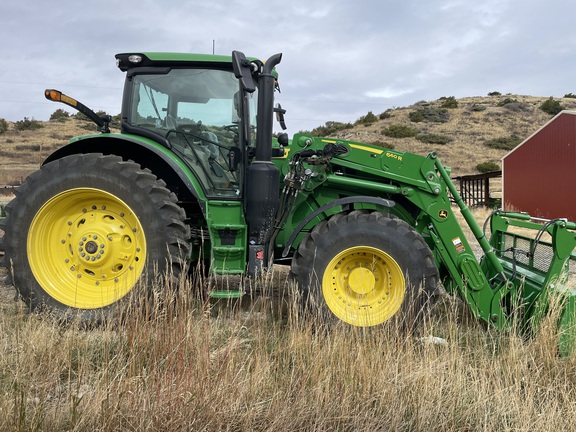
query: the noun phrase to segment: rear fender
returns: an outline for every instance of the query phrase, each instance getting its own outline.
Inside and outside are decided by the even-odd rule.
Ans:
[[[168,188],[177,195],[179,200],[197,200],[205,216],[206,213],[205,203],[206,199],[197,180],[192,173],[179,158],[168,149],[150,140],[123,135],[107,134],[102,134],[79,139],[57,150],[46,159],[43,164],[74,154],[89,153],[100,153],[117,155],[127,160],[131,160],[148,169],[165,182]]]

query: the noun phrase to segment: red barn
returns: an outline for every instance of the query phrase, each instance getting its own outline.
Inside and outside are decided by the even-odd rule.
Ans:
[[[525,211],[534,216],[551,219],[565,217],[576,222],[576,111],[562,111],[545,125],[502,158],[503,184],[503,206],[505,210]]]

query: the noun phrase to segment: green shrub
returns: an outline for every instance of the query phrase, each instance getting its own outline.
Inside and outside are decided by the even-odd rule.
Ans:
[[[424,116],[420,111],[422,110],[416,110],[418,111],[413,111],[409,113],[409,119],[413,122],[423,122],[424,120]]]
[[[522,142],[522,139],[514,135],[508,137],[504,137],[487,140],[484,144],[488,147],[496,149],[509,150],[513,149]]]
[[[488,95],[489,96],[501,96],[501,93],[497,91],[491,91],[493,92],[489,92]]]
[[[59,108],[51,114],[50,119],[51,120],[59,121],[62,122],[67,120],[70,118],[70,114],[66,111],[62,109]]]
[[[448,109],[444,108],[423,107],[409,113],[409,117],[411,121],[416,122],[423,122],[421,121],[443,123],[449,121],[449,114]]]
[[[517,103],[518,101],[517,99],[513,99],[508,97],[502,100],[497,103],[497,106],[502,107],[508,104],[513,103]]]
[[[388,109],[379,115],[379,119],[382,120],[387,119],[392,117],[391,109]]]
[[[368,126],[378,121],[378,117],[371,112],[373,111],[369,111],[367,114],[361,117],[357,120],[356,120],[355,124],[361,124],[367,126]]]
[[[34,118],[30,119],[24,116],[24,120],[20,120],[15,123],[15,128],[17,131],[32,130],[43,128],[43,124],[39,121],[35,120]]]
[[[478,104],[473,104],[471,108],[471,111],[478,112],[484,111],[488,108],[484,105]]]
[[[8,129],[8,124],[6,120],[2,118],[0,118],[0,134],[6,132]]]
[[[568,93],[564,95],[564,98],[576,98],[576,94],[575,96],[573,93]]]
[[[418,134],[417,130],[409,126],[398,124],[394,124],[382,130],[382,134],[389,137],[398,138],[414,137]]]
[[[545,101],[541,104],[539,108],[543,111],[551,115],[555,115],[562,111],[563,110],[563,106],[561,105],[559,101],[555,100],[551,97]]]
[[[416,136],[416,139],[422,142],[430,144],[434,144],[443,145],[448,143],[452,141],[452,138],[443,135],[437,134],[420,134]]]
[[[371,142],[371,144],[377,146],[392,150],[395,148],[394,144],[377,140],[378,141]]]
[[[443,101],[442,105],[441,103],[441,108],[453,109],[458,107],[458,102],[454,96],[450,96],[448,97],[441,97],[439,100]]]
[[[333,121],[328,121],[322,126],[317,127],[310,131],[301,131],[302,133],[306,133],[315,136],[328,136],[333,135],[340,131],[352,128],[354,126],[350,123],[344,123]]]
[[[496,163],[489,161],[488,162],[484,162],[477,165],[476,166],[477,171],[481,173],[485,173],[500,170],[500,166]]]
[[[76,112],[78,113],[74,114],[74,118],[81,121],[91,121],[89,117],[88,117],[84,114],[80,112]]]

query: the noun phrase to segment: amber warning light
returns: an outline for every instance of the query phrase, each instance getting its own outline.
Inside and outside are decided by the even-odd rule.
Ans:
[[[49,100],[57,102],[61,102],[69,105],[75,107],[77,106],[78,102],[74,99],[64,94],[57,90],[51,89],[46,89],[45,92],[45,97]]]

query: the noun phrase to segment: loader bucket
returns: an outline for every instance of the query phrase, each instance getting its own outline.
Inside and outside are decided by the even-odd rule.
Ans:
[[[570,263],[576,264],[574,250],[576,246],[576,223],[561,219],[546,219],[534,218],[525,213],[516,213],[497,211],[490,218],[491,233],[490,244],[502,267],[504,275],[514,286],[508,297],[515,299],[514,304],[517,312],[519,307],[522,326],[530,332],[536,331],[545,314],[554,313],[558,318],[559,341],[558,348],[561,355],[567,355],[573,352],[576,347],[576,275],[571,275]],[[510,315],[514,311],[507,311]]]

